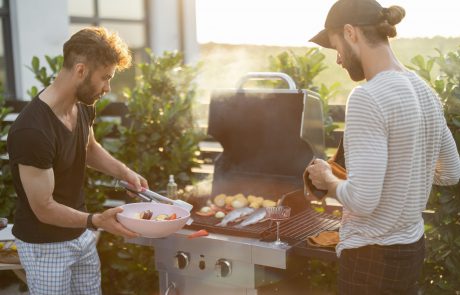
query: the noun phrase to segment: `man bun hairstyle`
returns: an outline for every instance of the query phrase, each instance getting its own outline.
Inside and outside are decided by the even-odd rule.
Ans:
[[[377,30],[380,34],[390,38],[395,37],[397,33],[395,25],[400,23],[405,16],[405,11],[403,7],[397,6],[391,6],[388,8],[383,8],[381,12],[381,16],[382,22],[377,25]]]
[[[126,43],[114,32],[110,32],[106,29],[102,27],[90,27],[81,30],[74,34],[64,45],[63,50],[64,57],[63,68],[70,69],[77,63],[84,63],[91,67],[116,65],[116,69],[120,71],[130,67],[132,59],[131,54]]]
[[[377,44],[383,42],[388,42],[388,38],[392,38],[397,35],[397,31],[395,25],[399,24],[405,16],[405,11],[403,7],[397,6],[390,6],[390,7],[382,9],[380,13],[380,22],[374,25],[359,26],[366,38],[370,44]]]

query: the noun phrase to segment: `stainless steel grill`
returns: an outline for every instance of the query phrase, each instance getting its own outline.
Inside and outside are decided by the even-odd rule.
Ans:
[[[282,280],[289,271],[290,265],[289,260],[295,255],[322,257],[333,260],[335,256],[333,250],[316,249],[306,246],[305,238],[325,230],[337,230],[340,220],[327,214],[321,214],[309,209],[303,194],[303,170],[314,156],[323,157],[324,143],[321,103],[318,98],[310,92],[292,88],[288,90],[245,90],[241,87],[247,79],[242,79],[236,89],[214,92],[210,105],[208,133],[221,143],[225,151],[216,159],[212,187],[212,196],[222,193],[233,195],[238,193],[251,194],[274,200],[281,199],[282,203],[292,208],[291,219],[281,223],[281,238],[289,243],[288,247],[278,248],[269,241],[274,240],[275,226],[268,221],[243,228],[231,227],[217,227],[218,220],[212,217],[204,217],[193,214],[194,224],[164,239],[137,238],[131,242],[155,247],[155,262],[159,272],[161,294],[217,294],[221,295],[262,294],[263,286]],[[208,229],[210,236],[194,239],[186,239],[188,235],[199,229]],[[287,75],[278,73],[268,75],[286,80],[289,85],[296,85]],[[259,74],[251,74],[249,78],[260,78]],[[203,204],[196,201],[196,211]],[[273,270],[284,270],[274,275]]]

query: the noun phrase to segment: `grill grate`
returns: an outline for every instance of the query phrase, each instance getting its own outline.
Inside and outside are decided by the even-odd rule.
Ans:
[[[287,220],[280,223],[280,236],[285,240],[292,242],[298,242],[303,241],[309,236],[315,235],[326,230],[337,230],[340,226],[340,218],[324,213],[319,213],[309,208],[303,211]],[[213,217],[203,217],[192,213],[192,217],[195,221],[188,228],[197,230],[201,229],[205,229],[210,232],[215,233],[255,238],[266,240],[274,240],[276,235],[276,223],[267,221],[241,228],[237,228],[234,226],[221,227],[215,226],[220,220]]]
[[[319,213],[310,208],[280,223],[280,237],[285,240],[289,241],[291,243],[302,241],[304,241],[307,237],[316,235],[323,231],[334,231],[339,229],[340,225],[340,218],[324,213]],[[262,240],[274,240],[276,236],[276,225],[273,221],[273,225],[262,235]]]

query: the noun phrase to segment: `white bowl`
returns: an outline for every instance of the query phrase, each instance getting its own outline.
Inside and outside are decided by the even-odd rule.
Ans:
[[[190,217],[190,213],[183,208],[178,206],[158,203],[144,202],[132,203],[120,206],[123,208],[123,212],[117,214],[117,220],[128,229],[145,237],[154,238],[159,238],[167,236],[181,229]],[[147,220],[138,218],[139,213],[146,210],[150,210],[153,212],[153,216],[157,216],[160,214],[165,214],[169,215],[175,213],[178,219],[170,220],[163,220],[159,221],[153,220]]]

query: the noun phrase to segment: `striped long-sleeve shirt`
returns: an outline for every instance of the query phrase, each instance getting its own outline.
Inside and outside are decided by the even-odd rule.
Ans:
[[[336,249],[338,256],[343,249],[354,248],[373,244],[384,245],[413,243],[424,234],[424,223],[422,217],[433,183],[440,185],[455,185],[460,179],[460,160],[454,140],[446,124],[441,104],[436,94],[425,82],[412,72],[385,71],[380,73],[364,84],[354,89],[348,100],[346,114],[346,128],[344,134],[344,147],[348,179],[338,185],[336,192],[337,198],[343,205],[343,215],[339,243]]]

